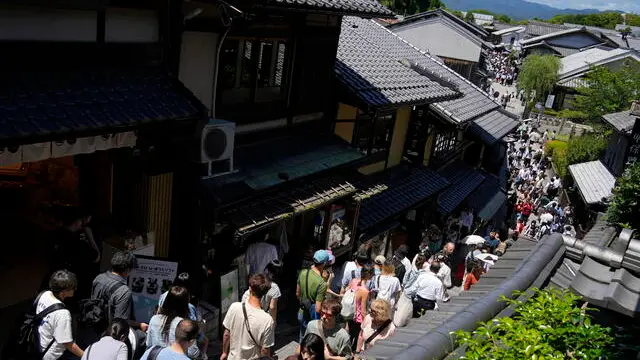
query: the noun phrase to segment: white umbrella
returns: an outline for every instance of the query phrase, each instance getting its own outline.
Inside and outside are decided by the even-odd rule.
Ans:
[[[470,245],[483,244],[485,241],[483,237],[476,235],[469,235],[464,238],[464,243],[468,245]]]
[[[481,259],[482,262],[483,260],[483,262],[488,264],[492,266],[495,265],[495,261],[492,260],[487,258],[488,259]]]
[[[487,253],[483,253],[474,257],[476,258],[483,261],[489,260],[490,261],[496,261],[500,258],[498,256],[491,254]]]

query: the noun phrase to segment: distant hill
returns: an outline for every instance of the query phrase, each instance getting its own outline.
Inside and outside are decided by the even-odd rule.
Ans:
[[[495,13],[507,15],[515,20],[521,20],[537,18],[544,19],[549,19],[556,15],[563,14],[585,14],[598,13],[601,11],[594,9],[559,9],[546,5],[520,0],[445,0],[444,2],[448,8],[463,11],[477,9],[484,9]]]

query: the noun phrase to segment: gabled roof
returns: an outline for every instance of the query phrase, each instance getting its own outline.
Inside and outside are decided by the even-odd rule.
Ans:
[[[611,47],[618,47],[618,44],[603,33],[596,32],[596,33],[589,31],[583,27],[581,28],[574,28],[564,29],[557,31],[534,37],[524,40],[519,43],[524,46],[539,43],[543,41],[548,41],[552,39],[569,35],[573,34],[582,33],[588,36],[593,38],[602,44],[605,45],[605,44]],[[561,46],[567,48],[574,48],[579,49],[579,46]]]
[[[511,33],[523,31],[525,30],[525,27],[523,26],[517,26],[515,27],[511,27],[492,32],[493,35],[500,36],[505,35]]]
[[[636,116],[632,115],[630,110],[626,110],[620,112],[608,114],[602,116],[603,120],[611,125],[618,131],[623,133],[630,134],[637,118]]]
[[[484,40],[490,35],[488,31],[475,24],[469,23],[449,12],[442,9],[435,9],[432,10],[405,17],[402,21],[389,25],[391,29],[402,27],[415,22],[432,18],[437,18],[452,26],[454,26],[458,29],[464,31],[462,32],[471,38],[475,37],[477,42],[479,40],[484,44],[488,46],[491,44]]]
[[[516,116],[507,111],[499,109],[483,115],[473,120],[469,129],[471,133],[480,138],[485,144],[490,145],[494,144],[517,128],[520,124]]]
[[[272,6],[282,8],[317,10],[345,15],[355,15],[367,18],[380,17],[395,17],[393,12],[375,0],[299,0],[295,1],[287,0],[268,0],[265,5],[257,5],[260,6]]]
[[[588,72],[593,67],[603,65],[629,57],[634,59],[640,62],[640,54],[634,50],[630,49],[612,49],[600,47],[596,47],[567,56],[561,59],[561,68],[558,75],[560,79],[575,76],[575,75]]]
[[[394,58],[393,54],[378,46],[371,37],[365,36],[354,28],[354,23],[349,17],[343,20],[335,67],[335,73],[339,80],[364,103],[369,106],[380,107],[405,104],[414,105],[446,100],[456,98],[463,95],[456,90],[455,85],[429,73],[422,74],[416,69],[412,69],[411,64],[402,62],[402,59]]]
[[[464,123],[498,108],[499,104],[492,100],[489,95],[427,53],[420,50],[374,21],[353,17],[344,17],[342,23],[347,23],[350,27],[349,31],[357,33],[360,37],[368,39],[387,55],[398,61],[409,62],[425,74],[430,74],[435,78],[439,78],[454,85],[465,96],[457,99],[438,102],[428,105],[435,111],[454,124]],[[359,53],[350,55],[356,57],[376,57],[380,52],[371,54],[367,53]],[[375,72],[381,78],[390,76],[392,72],[382,69]],[[373,61],[369,66],[385,68],[387,62]],[[384,81],[391,81],[391,78]],[[342,60],[339,55],[338,60]]]

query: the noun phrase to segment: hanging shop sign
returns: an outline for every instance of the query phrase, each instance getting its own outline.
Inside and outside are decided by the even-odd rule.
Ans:
[[[137,256],[137,268],[132,270],[129,277],[129,283],[133,296],[133,304],[135,317],[137,321],[148,323],[154,312],[158,304],[161,293],[168,291],[170,287],[177,275],[177,271],[178,263],[159,259],[151,257],[143,257]]]

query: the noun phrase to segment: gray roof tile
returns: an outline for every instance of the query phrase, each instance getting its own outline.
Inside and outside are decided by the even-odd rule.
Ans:
[[[533,37],[545,35],[556,32],[562,30],[568,29],[568,27],[558,24],[553,24],[541,22],[530,21],[526,26],[525,33],[529,36]]]
[[[438,172],[441,176],[445,177],[452,185],[444,191],[438,197],[438,203],[439,211],[443,214],[449,214],[457,208],[484,180],[484,176],[474,169],[459,162],[455,162],[445,167]]]
[[[439,82],[421,74],[402,63],[380,48],[369,38],[363,36],[353,28],[349,20],[345,19],[343,22],[335,67],[335,72],[339,80],[366,103],[373,106],[381,106],[393,104],[417,104],[444,100],[460,96],[452,84],[443,85]]]
[[[587,204],[596,204],[601,202],[603,198],[611,196],[613,188],[615,184],[615,178],[600,160],[571,165],[569,166],[569,170],[580,193]]]
[[[376,0],[295,0],[269,0],[266,5],[274,5],[282,7],[301,8],[315,10],[319,10],[344,14],[356,15],[366,17],[393,17],[394,13]]]
[[[637,118],[637,117],[632,115],[630,110],[626,110],[624,111],[615,113],[607,114],[602,116],[603,120],[613,126],[617,131],[625,133],[630,134],[633,127]]]
[[[517,128],[520,124],[520,123],[515,116],[501,109],[497,109],[479,117],[473,120],[470,127],[470,132],[480,138],[485,144],[492,145],[494,144]]]
[[[434,81],[446,84],[453,84],[464,97],[430,104],[431,108],[454,123],[462,123],[484,114],[499,107],[499,104],[492,100],[489,95],[444,65],[441,61],[417,48],[374,21],[351,17],[344,17],[343,22],[343,33],[340,38],[341,46],[343,42],[349,44],[351,35],[345,32],[355,32],[361,38],[375,45],[379,52],[370,52],[360,53],[365,49],[361,47],[353,47],[354,54],[346,55],[339,51],[337,64],[345,57],[365,58],[369,57],[373,59],[369,66],[375,66],[379,63],[384,64],[379,57],[380,51],[395,61],[409,62],[417,68],[420,72]],[[390,75],[388,81],[393,80],[393,71],[388,69],[379,69],[378,76]],[[336,65],[336,71],[340,71],[340,64]]]

